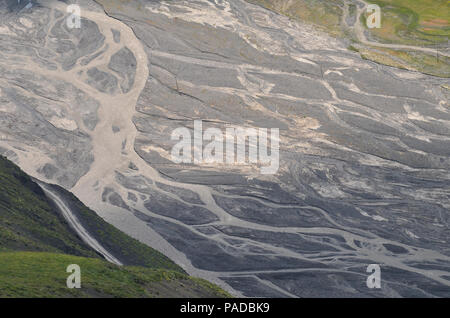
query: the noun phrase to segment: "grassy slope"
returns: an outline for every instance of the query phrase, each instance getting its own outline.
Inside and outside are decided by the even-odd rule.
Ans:
[[[184,272],[181,268],[161,253],[134,239],[108,223],[101,218],[94,212],[88,208],[76,197],[69,192],[58,186],[53,186],[53,189],[57,191],[65,200],[73,212],[74,211],[78,219],[86,230],[105,248],[109,251],[125,265],[142,266],[150,268],[162,268]]]
[[[135,297],[225,297],[230,296],[214,285],[204,280],[193,278],[178,272],[159,269],[151,269],[140,267],[120,267],[99,259],[72,256],[68,255],[37,252],[5,252],[0,254],[0,297]],[[66,280],[70,273],[66,273],[66,267],[71,264],[78,264],[81,269],[81,289],[67,289]]]
[[[72,232],[69,226],[46,198],[40,187],[36,184],[16,166],[7,160],[0,156],[0,250],[46,251],[53,252],[59,252],[82,256],[93,257],[98,257],[94,251],[88,247]]]
[[[382,27],[379,29],[366,29],[371,38],[380,43],[408,45],[423,47],[440,48],[446,48],[450,32],[450,3],[446,0],[369,0],[366,2],[378,4],[381,8],[382,16]],[[380,63],[403,68],[410,69],[437,76],[450,78],[450,58],[442,56],[438,56],[412,50],[394,50],[386,48],[382,48],[360,47],[360,51],[364,57]]]
[[[429,46],[433,47],[436,43],[447,43],[450,30],[450,5],[448,0],[368,0],[368,2],[377,4],[381,7],[383,20],[381,29],[371,29],[370,31],[380,42],[387,43],[397,43],[409,45],[424,46]]]
[[[339,36],[343,35],[343,31],[340,25],[342,14],[342,10],[343,0],[337,0],[332,1],[324,0],[299,0],[295,1],[289,0],[246,0],[251,3],[261,5],[273,11],[281,13],[289,17],[294,19],[298,18],[304,21],[312,23],[335,36]]]
[[[135,240],[107,223],[84,205],[74,196],[62,188],[54,187],[75,212],[80,221],[90,233],[94,237],[126,265],[141,265],[119,267],[105,261],[75,234],[55,207],[46,197],[40,187],[14,164],[0,156],[0,297],[223,297],[229,295],[218,287],[203,280],[190,277],[176,264],[159,252]],[[67,290],[65,281],[69,274],[64,271],[71,264],[81,265],[82,277],[82,290]]]
[[[366,29],[372,39],[381,43],[421,46],[446,48],[450,31],[450,2],[446,0],[369,0],[366,2],[380,5],[382,12],[382,27],[378,29]],[[342,23],[343,9],[343,0],[330,1],[318,0],[247,0],[248,2],[261,5],[269,9],[300,20],[312,23],[334,36],[345,37],[357,41],[351,31],[345,28]],[[450,59],[421,52],[400,50],[367,46],[355,43],[352,47],[361,53],[363,57],[380,63],[396,67],[415,70],[440,77],[450,77]],[[349,6],[349,15],[355,14],[355,6]],[[361,23],[365,24],[363,15]]]
[[[67,254],[91,257],[98,257],[95,251],[86,246],[71,229],[54,205],[48,200],[39,186],[27,175],[11,162],[0,156],[0,250],[61,252]],[[156,268],[162,268],[184,272],[181,268],[161,253],[130,237],[106,222],[94,212],[86,207],[72,194],[58,187],[58,192],[62,194],[70,206],[77,211],[78,217],[89,233],[126,265],[137,265]]]

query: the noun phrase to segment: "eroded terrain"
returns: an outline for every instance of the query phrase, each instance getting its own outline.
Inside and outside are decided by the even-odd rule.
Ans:
[[[77,1],[82,7],[81,29],[67,28],[67,1],[34,1],[30,9],[14,0],[0,5],[0,152],[17,163],[28,173],[43,181],[63,185],[113,225],[171,257],[191,274],[217,282],[237,295],[271,297],[450,296],[450,112],[445,80],[372,63],[347,50],[344,44],[307,26],[243,1],[97,1]],[[276,175],[262,175],[257,165],[174,164],[170,156],[172,131],[180,126],[192,129],[195,120],[202,120],[205,127],[245,126],[280,129],[280,169]],[[381,264],[382,289],[367,289],[367,265]]]

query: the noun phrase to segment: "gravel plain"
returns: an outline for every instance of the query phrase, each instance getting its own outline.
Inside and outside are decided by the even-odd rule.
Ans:
[[[191,274],[213,281],[240,297],[450,297],[450,124],[449,91],[442,87],[448,80],[375,64],[346,49],[346,44],[297,22],[241,0],[225,1],[76,1],[82,7],[81,29],[69,29],[65,23],[68,1],[38,0],[29,8],[15,0],[0,3],[0,152],[35,178],[64,186],[109,222],[134,237],[168,255]],[[280,128],[280,168],[275,175],[261,175],[258,165],[176,164],[170,160],[171,132],[178,127],[193,129],[194,120],[203,120],[204,128],[214,127],[222,130],[230,126]],[[369,289],[366,285],[368,264],[381,264],[382,289]]]

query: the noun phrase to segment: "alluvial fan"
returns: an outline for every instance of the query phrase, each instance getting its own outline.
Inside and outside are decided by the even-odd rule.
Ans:
[[[56,183],[71,191],[111,224],[172,258],[189,273],[217,282],[237,295],[255,297],[417,297],[450,296],[450,110],[446,80],[376,64],[348,50],[344,43],[306,25],[241,0],[191,1],[73,1],[80,8],[80,27],[73,27],[75,11],[66,10],[72,1],[33,1],[32,7],[12,0],[0,3],[0,152],[33,176],[48,183]],[[259,162],[213,162],[196,158],[179,163],[173,161],[174,131],[187,131],[195,143],[199,122],[203,133],[234,128],[279,131],[278,169],[265,175]],[[367,288],[368,265],[379,264],[381,271],[381,288]],[[245,139],[237,139],[238,148],[247,145]],[[254,145],[250,141],[245,153],[251,154]]]

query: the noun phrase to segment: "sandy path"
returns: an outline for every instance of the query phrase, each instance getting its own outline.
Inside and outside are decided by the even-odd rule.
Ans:
[[[69,224],[81,238],[86,244],[95,250],[102,255],[103,255],[106,260],[114,264],[121,266],[123,264],[103,247],[95,238],[93,238],[81,224],[77,218],[71,211],[70,209],[57,194],[52,191],[42,183],[38,183],[44,191],[47,196],[56,204],[62,214]]]

